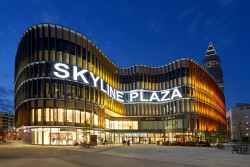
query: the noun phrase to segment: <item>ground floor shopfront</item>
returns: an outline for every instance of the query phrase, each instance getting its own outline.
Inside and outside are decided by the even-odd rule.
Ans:
[[[97,144],[103,144],[104,142],[115,143],[121,143],[124,141],[130,141],[131,144],[140,144],[145,143],[152,144],[170,142],[170,143],[194,141],[200,135],[199,137],[202,137],[202,133],[192,132],[174,132],[158,130],[147,130],[143,131],[139,130],[109,130],[85,128],[73,127],[22,127],[22,130],[23,142],[36,145],[72,145],[76,142],[93,142]]]

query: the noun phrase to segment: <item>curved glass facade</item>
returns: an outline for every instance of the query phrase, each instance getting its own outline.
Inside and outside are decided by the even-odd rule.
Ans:
[[[184,142],[192,140],[207,129],[210,130],[215,129],[218,123],[225,126],[226,120],[224,94],[215,81],[203,68],[191,59],[183,58],[162,66],[154,67],[143,65],[137,65],[125,68],[114,65],[94,43],[78,32],[62,26],[51,24],[39,24],[28,28],[24,33],[19,43],[15,61],[15,118],[17,128],[22,128],[24,140],[32,144],[65,145],[72,145],[74,141],[91,140],[91,136],[97,136],[97,143],[105,139],[119,144],[124,140],[129,140],[133,143],[141,143],[146,139],[151,143],[168,138],[169,142]]]

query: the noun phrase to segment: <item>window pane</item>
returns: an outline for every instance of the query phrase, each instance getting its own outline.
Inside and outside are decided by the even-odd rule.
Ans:
[[[58,122],[63,122],[63,110],[64,109],[60,108],[58,110]]]
[[[30,114],[32,114],[31,119],[32,117],[32,122],[34,122],[34,109],[32,109],[32,113]]]
[[[53,113],[54,113],[53,109],[50,109],[50,121],[53,121]]]
[[[42,120],[42,116],[41,109],[38,109],[37,112],[38,119],[36,120],[41,121]]]
[[[48,108],[46,108],[45,111],[46,118],[45,121],[51,121],[49,120],[50,116],[49,113],[50,115],[50,109]]]
[[[84,123],[85,119],[85,112],[82,111],[81,114],[81,123]]]
[[[72,122],[72,115],[73,111],[71,110],[67,110],[67,122]]]
[[[80,123],[80,111],[78,110],[74,111],[76,112],[76,117],[75,120],[76,118],[76,123]]]

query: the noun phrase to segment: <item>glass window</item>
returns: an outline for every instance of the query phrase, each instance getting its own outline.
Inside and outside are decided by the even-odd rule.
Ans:
[[[109,129],[110,128],[109,124],[111,122],[107,119],[105,119],[105,128]]]
[[[94,114],[94,126],[98,126],[98,115]]]
[[[75,120],[76,118],[76,123],[80,123],[80,111],[78,110],[74,111],[76,112],[76,117]]]
[[[71,96],[71,85],[68,85],[71,83],[67,83],[66,86],[66,96],[70,98]]]
[[[133,128],[134,130],[138,130],[138,121],[133,121]]]
[[[84,123],[85,119],[85,112],[82,111],[81,114],[81,123]]]
[[[180,119],[177,120],[178,124],[178,128],[182,128],[183,127],[182,120]]]
[[[34,122],[34,110],[33,108],[31,114],[32,122]]]
[[[91,124],[91,113],[87,112],[86,113],[86,124],[92,125]]]
[[[62,39],[58,38],[56,40],[56,50],[62,52]]]
[[[48,144],[46,145],[50,144],[50,129],[48,128],[44,128],[43,131],[43,140],[45,145]]]
[[[42,121],[42,113],[41,109],[37,109],[37,121]]]
[[[58,122],[63,122],[63,110],[64,109],[60,108],[58,110]]]
[[[75,55],[75,44],[72,42],[70,42],[70,54]]]
[[[54,113],[53,115],[54,111],[53,109],[50,109],[50,121],[53,121],[53,119]]]
[[[77,88],[79,87],[75,86],[72,86],[72,97],[74,98],[78,97],[77,92],[78,94],[78,89]]]
[[[64,95],[64,84],[63,83],[59,83],[59,90],[58,94],[59,92],[59,97],[62,97],[63,99]]]
[[[72,122],[73,118],[72,120],[72,115],[73,111],[71,110],[67,110],[67,122]]]
[[[58,118],[57,116],[58,114],[57,110],[58,111],[56,107],[54,110],[53,108],[54,112],[53,113],[54,117],[53,117],[55,122],[57,122]]]
[[[118,123],[119,122],[115,121],[113,123],[113,129],[118,129]]]
[[[46,114],[45,119],[46,117],[45,121],[51,121],[49,120],[50,116],[50,110],[51,109],[47,108],[45,110],[45,116]]]
[[[45,91],[46,97],[50,97],[50,86],[49,81],[46,81],[45,87]]]

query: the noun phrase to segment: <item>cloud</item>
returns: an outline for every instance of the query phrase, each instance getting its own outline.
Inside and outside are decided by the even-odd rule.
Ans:
[[[206,29],[210,29],[216,26],[216,24],[214,18],[209,18],[205,20],[205,24],[204,25]]]
[[[14,110],[14,103],[13,99],[10,99],[0,98],[0,111],[12,113]]]
[[[4,72],[0,72],[0,80],[4,80],[9,79],[7,80],[12,79],[13,79],[13,73],[9,72],[11,71],[6,71]]]
[[[12,36],[16,37],[14,38],[19,38],[20,37],[20,33],[17,28],[16,26],[8,25],[8,30],[11,32]]]
[[[193,7],[187,8],[187,9],[182,11],[180,14],[178,18],[178,20],[181,20],[189,15],[195,10],[195,6],[191,6]]]
[[[14,90],[12,89],[7,89],[1,86],[0,87],[0,97],[11,96],[13,96],[14,92]]]
[[[45,23],[58,23],[60,20],[58,16],[52,12],[49,12],[43,11],[41,16],[41,20]]]
[[[199,14],[195,16],[193,20],[187,30],[188,30],[189,33],[193,33],[195,30],[201,17],[202,17],[202,13],[199,13]]]
[[[220,6],[223,7],[230,5],[235,1],[233,0],[219,0],[217,1]]]
[[[39,15],[34,16],[35,20],[38,20],[39,23],[59,23],[60,21],[59,15],[58,17],[54,12],[42,11],[43,12]]]
[[[161,28],[161,24],[156,22],[157,21],[150,21],[149,23],[149,27],[150,31],[155,32],[155,33],[159,32],[159,31]]]
[[[220,48],[228,47],[232,45],[236,40],[237,37],[236,34],[233,34],[231,35],[220,39],[217,47]]]
[[[14,94],[14,90],[12,89],[8,89],[2,86],[0,86],[0,111],[2,111],[13,112],[14,110],[14,99],[13,101]]]

